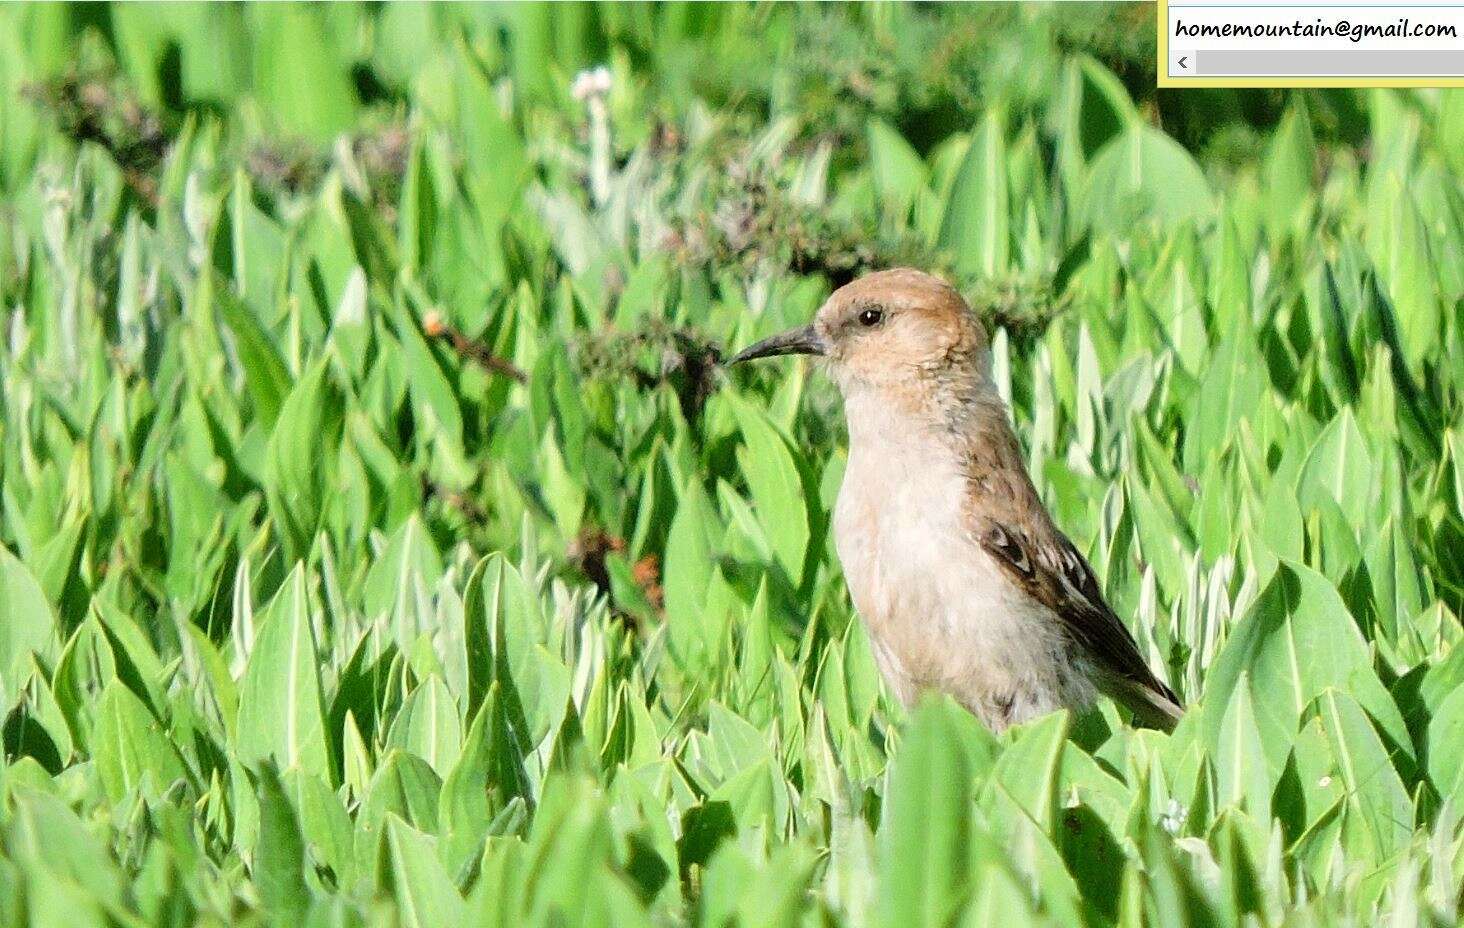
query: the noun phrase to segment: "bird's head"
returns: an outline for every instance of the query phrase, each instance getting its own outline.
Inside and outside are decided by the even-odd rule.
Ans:
[[[835,290],[808,325],[776,335],[746,348],[727,362],[733,364],[753,359],[788,354],[806,354],[824,357],[832,377],[845,393],[856,387],[909,389],[923,383],[938,383],[971,378],[982,381],[989,375],[989,351],[985,330],[957,291],[939,278],[914,269],[900,268],[871,273]]]

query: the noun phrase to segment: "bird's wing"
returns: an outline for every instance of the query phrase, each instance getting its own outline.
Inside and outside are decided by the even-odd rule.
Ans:
[[[1091,567],[1066,536],[1050,524],[1029,532],[995,520],[988,520],[979,535],[980,544],[1020,586],[1059,617],[1067,635],[1085,650],[1098,669],[1096,682],[1103,691],[1127,705],[1142,722],[1171,730],[1183,711],[1175,693],[1154,675],[1138,650],[1135,639],[1104,599]]]

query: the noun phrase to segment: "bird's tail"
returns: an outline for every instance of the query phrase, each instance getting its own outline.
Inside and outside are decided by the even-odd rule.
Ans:
[[[1157,680],[1150,685],[1127,678],[1114,679],[1110,677],[1100,689],[1132,712],[1136,724],[1168,732],[1172,732],[1182,717],[1184,710],[1177,697],[1167,686]]]

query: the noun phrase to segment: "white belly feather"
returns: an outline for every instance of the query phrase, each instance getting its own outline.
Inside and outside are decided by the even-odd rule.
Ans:
[[[1074,667],[1053,615],[1015,586],[976,541],[965,518],[966,483],[951,452],[931,437],[912,436],[907,429],[876,428],[851,437],[851,454],[834,515],[835,540],[853,602],[866,625],[878,665],[895,694],[909,706],[926,688],[950,694],[995,729],[1060,707],[1092,700],[1092,689]]]

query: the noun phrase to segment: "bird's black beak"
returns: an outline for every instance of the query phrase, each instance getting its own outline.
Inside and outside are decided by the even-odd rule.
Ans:
[[[828,352],[825,343],[811,324],[769,337],[746,348],[728,360],[725,364],[730,365],[765,357],[794,354],[813,355],[824,355]]]

